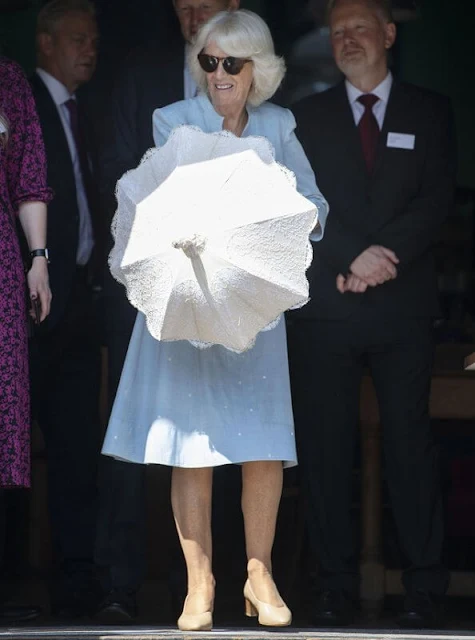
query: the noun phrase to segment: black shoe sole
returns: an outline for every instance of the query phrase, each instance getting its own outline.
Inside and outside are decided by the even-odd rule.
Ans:
[[[21,625],[29,622],[35,620],[41,616],[41,613],[31,613],[31,614],[20,617],[22,618],[8,617],[0,617],[0,627],[12,626]]]
[[[421,630],[425,630],[444,629],[444,620],[436,619],[428,621],[419,621],[402,619],[398,618],[396,621],[397,625],[402,629],[406,629],[418,631]]]
[[[135,621],[136,617],[129,614],[121,608],[115,607],[106,607],[92,616],[92,619],[96,622],[106,625],[125,624],[131,624]]]

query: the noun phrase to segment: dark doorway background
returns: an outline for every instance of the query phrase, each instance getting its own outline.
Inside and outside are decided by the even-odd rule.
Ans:
[[[392,59],[393,70],[399,78],[444,93],[451,98],[456,119],[459,164],[458,173],[457,206],[444,228],[443,239],[438,249],[440,284],[446,317],[439,329],[440,342],[462,342],[475,345],[474,245],[475,159],[475,87],[473,70],[475,61],[475,42],[472,23],[468,18],[473,0],[397,0],[398,36]],[[167,55],[167,42],[179,36],[177,22],[173,13],[171,0],[95,0],[101,36],[99,64],[96,75],[87,88],[88,97],[96,111],[100,131],[102,118],[107,117],[107,99],[114,76],[120,73],[121,63],[129,51],[152,39],[163,41],[163,55]],[[0,52],[20,62],[29,74],[35,67],[34,35],[36,15],[43,0],[0,0]],[[314,16],[309,9],[309,0],[241,0],[241,7],[256,11],[266,19],[273,33],[277,50],[287,57],[298,39],[315,29]],[[440,429],[445,466],[447,471],[454,460],[475,453],[474,424],[463,436],[451,434],[451,424]],[[19,512],[17,523],[27,518],[28,502],[22,507],[15,507]],[[25,547],[26,542],[15,535],[9,546]],[[466,541],[467,549],[473,549],[473,536]],[[466,522],[474,527],[472,512]],[[389,535],[385,542],[390,548],[393,540]],[[322,5],[324,0],[313,0],[316,5]],[[447,474],[448,492],[451,479]],[[12,555],[17,561],[20,552]],[[464,550],[459,538],[459,550]],[[463,555],[462,563],[466,561],[468,555]],[[475,564],[471,550],[470,561]]]
[[[459,186],[474,189],[475,185],[474,143],[475,139],[475,84],[471,81],[475,59],[475,45],[471,23],[467,16],[472,0],[393,0],[398,22],[398,39],[393,58],[393,64],[398,77],[447,94],[452,98],[456,117],[459,142]],[[151,39],[158,39],[164,42],[178,36],[177,23],[173,13],[171,0],[94,0],[97,8],[101,34],[101,46],[99,67],[95,79],[89,88],[91,93],[106,95],[109,84],[114,75],[120,71],[120,62],[128,51]],[[34,34],[36,14],[44,0],[0,0],[0,52],[17,60],[30,72],[35,65]],[[278,51],[286,56],[295,41],[314,27],[310,8],[312,4],[318,8],[325,4],[325,0],[242,0],[241,7],[256,11],[266,19],[272,30]]]

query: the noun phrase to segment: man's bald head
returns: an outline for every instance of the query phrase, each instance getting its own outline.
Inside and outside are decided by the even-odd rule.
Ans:
[[[235,10],[239,8],[240,0],[173,0],[173,4],[180,24],[182,34],[186,42],[192,42],[201,25],[206,22],[218,12],[228,10]]]
[[[392,13],[391,0],[364,0],[365,3],[371,8],[377,11],[377,12],[385,22],[391,23],[394,22]],[[328,20],[330,22],[332,11],[339,5],[352,0],[329,0],[327,10],[327,14]]]

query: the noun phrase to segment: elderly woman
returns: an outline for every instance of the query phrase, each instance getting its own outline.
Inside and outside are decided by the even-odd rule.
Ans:
[[[239,355],[217,345],[201,351],[185,341],[157,342],[148,333],[143,315],[139,312],[131,341],[102,453],[135,462],[165,464],[173,467],[171,496],[174,516],[188,572],[188,593],[178,625],[181,630],[207,630],[211,629],[215,586],[212,568],[211,509],[213,467],[233,463],[242,464],[242,509],[244,517],[248,578],[244,586],[245,611],[248,616],[258,616],[260,625],[283,626],[291,623],[291,613],[283,601],[272,578],[271,556],[283,478],[283,467],[297,464],[287,361],[285,325],[283,319],[274,329],[260,333],[253,348]],[[277,90],[284,75],[284,62],[275,55],[271,35],[265,23],[254,13],[242,10],[219,13],[202,27],[189,54],[189,66],[202,93],[197,97],[156,110],[153,117],[154,137],[157,146],[163,145],[174,128],[183,124],[196,125],[207,133],[225,129],[239,136],[266,136],[274,146],[277,160],[296,174],[298,190],[317,205],[320,225],[314,232],[315,240],[321,236],[328,206],[317,188],[314,175],[294,132],[295,124],[292,112],[266,102]]]

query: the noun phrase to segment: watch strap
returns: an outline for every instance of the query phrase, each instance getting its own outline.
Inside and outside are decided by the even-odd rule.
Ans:
[[[46,258],[47,261],[49,261],[49,256],[47,247],[43,249],[36,249],[31,251],[30,254],[31,259],[35,258],[36,257],[42,257]]]

